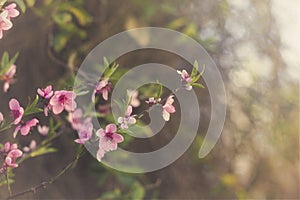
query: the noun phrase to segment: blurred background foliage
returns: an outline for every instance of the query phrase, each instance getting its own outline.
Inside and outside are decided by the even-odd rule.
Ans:
[[[75,0],[27,0],[17,2],[25,13],[15,20],[14,28],[0,42],[0,54],[7,50],[12,55],[19,51],[18,68],[18,83],[14,85],[11,92],[8,96],[1,93],[0,97],[6,102],[11,96],[22,97],[34,94],[38,86],[44,86],[48,83],[72,82],[74,74],[89,51],[100,42],[115,34],[128,29],[146,26],[156,26],[174,29],[184,33],[201,43],[213,58],[222,73],[227,93],[227,117],[221,138],[213,150],[206,158],[199,160],[197,155],[210,119],[210,101],[208,91],[196,89],[201,107],[201,121],[198,135],[193,144],[183,156],[172,165],[158,171],[140,175],[125,174],[102,166],[88,154],[80,160],[77,166],[54,184],[34,194],[34,198],[55,198],[148,199],[233,198],[243,199],[247,198],[260,199],[282,198],[299,199],[299,44],[299,1],[259,0],[154,0],[150,1],[132,0],[95,0],[91,1]],[[52,176],[63,167],[74,153],[73,135],[65,135],[55,144],[60,153],[40,157],[23,164],[16,172],[16,182],[13,186],[13,191],[19,191]],[[118,59],[121,68],[131,68],[139,64],[156,61],[177,68],[190,66],[178,57],[164,52],[149,53],[136,52]],[[134,141],[127,147],[141,152],[150,151],[172,140],[176,121],[167,125],[159,135],[147,141]],[[144,42],[148,39],[136,35],[131,35],[139,42]],[[1,105],[1,109],[5,110],[6,105]],[[6,191],[0,191],[0,195],[4,195]],[[33,198],[30,193],[26,198]]]

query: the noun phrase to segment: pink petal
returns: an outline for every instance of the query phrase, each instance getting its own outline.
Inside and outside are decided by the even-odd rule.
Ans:
[[[100,162],[103,157],[104,157],[105,151],[103,149],[99,148],[97,152],[97,155],[96,156],[98,161]]]
[[[129,117],[128,120],[128,124],[135,124],[136,123],[136,119],[133,117]]]
[[[26,125],[30,126],[28,127],[33,127],[37,125],[38,122],[39,124],[39,120],[35,118],[31,119],[31,120],[26,122]]]
[[[176,111],[174,106],[172,105],[166,105],[168,106],[164,106],[163,109],[169,113],[174,113]]]
[[[131,115],[132,111],[132,106],[129,105],[127,109],[125,114],[127,118],[128,117]]]
[[[16,127],[13,134],[13,136],[15,139],[17,134],[21,128],[21,125],[20,125]]]
[[[107,101],[108,99],[108,91],[109,90],[105,89],[102,91],[102,95],[103,99]]]
[[[98,131],[97,129],[96,135],[100,138],[104,137],[105,135],[105,130],[101,129],[99,129]]]
[[[119,134],[115,134],[117,133],[113,134],[113,136],[112,136],[114,141],[117,143],[123,142],[124,140],[123,136]]]
[[[26,125],[22,126],[20,129],[21,135],[26,136],[30,131],[30,126]]]
[[[110,124],[106,126],[106,132],[109,133],[115,133],[117,130],[117,128],[115,124]]]
[[[162,113],[163,118],[165,121],[169,121],[170,117],[170,115],[167,111],[163,110],[163,115]]]
[[[11,150],[8,154],[7,156],[13,158],[18,158],[22,156],[23,154],[23,152],[22,151],[18,149],[13,149],[15,150]]]
[[[19,110],[20,109],[20,105],[18,101],[15,99],[11,99],[9,102],[9,106],[11,110]]]
[[[63,111],[64,107],[63,105],[57,104],[58,105],[53,105],[52,109],[53,113],[57,115],[58,114],[59,114]]]

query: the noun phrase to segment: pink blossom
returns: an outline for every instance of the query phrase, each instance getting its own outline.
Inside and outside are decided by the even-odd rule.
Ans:
[[[139,95],[137,90],[128,90],[128,93],[130,98],[130,102],[129,104],[133,107],[138,107],[140,104],[140,100],[138,99],[138,95]]]
[[[73,91],[69,91],[61,90],[62,91],[57,91],[53,94],[55,95],[50,99],[50,102],[49,102],[52,107],[52,110],[54,114],[60,114],[64,109],[69,112],[72,111],[74,111],[76,109],[77,105],[75,101],[76,95]]]
[[[4,153],[7,153],[12,150],[18,149],[18,145],[16,143],[12,143],[12,145],[10,142],[6,142],[4,145],[3,149],[0,150]]]
[[[79,138],[75,140],[76,143],[83,144],[86,142],[91,139],[93,132],[93,124],[91,123],[91,119],[89,118],[87,119],[86,119],[84,123],[79,126],[78,130],[78,134]]]
[[[5,164],[9,167],[15,168],[19,166],[18,165],[16,162],[16,159],[22,156],[23,154],[24,153],[20,150],[18,149],[15,149],[11,150],[8,154],[5,159]]]
[[[52,97],[54,92],[53,93],[52,86],[50,85],[45,88],[43,89],[38,88],[37,91],[38,94],[43,98],[48,99]]]
[[[9,102],[9,107],[11,111],[11,113],[14,119],[14,124],[17,125],[21,120],[24,113],[24,109],[20,106],[19,102],[15,99],[11,99]]]
[[[21,125],[17,126],[13,134],[14,137],[14,139],[19,131],[22,133],[20,134],[24,136],[28,135],[28,134],[34,126],[35,127],[39,122],[39,120],[35,118],[34,118],[30,120],[25,123],[24,123]]]
[[[110,86],[110,82],[108,80],[110,79],[106,78],[108,79],[101,80],[96,86],[95,91],[93,95],[93,100],[94,102],[94,98],[95,94],[102,94],[103,99],[107,101],[108,99],[108,93],[109,93],[111,89]]]
[[[30,152],[36,149],[37,145],[36,141],[35,140],[31,140],[30,144],[28,145],[30,146],[27,146],[23,147],[23,151],[26,152]]]
[[[16,73],[16,65],[11,65],[10,67],[4,75],[3,78],[4,82],[3,89],[4,92],[7,92],[10,86],[10,84],[14,83],[15,79],[14,81],[14,77]]]
[[[68,116],[68,121],[69,121],[71,125],[74,130],[78,130],[78,127],[82,122],[83,113],[81,109],[79,108],[74,111],[75,112],[70,112]]]
[[[3,120],[4,120],[3,115],[0,111],[0,125]]]
[[[187,90],[191,90],[192,88],[193,87],[189,84],[192,82],[192,79],[191,79],[189,74],[188,74],[186,70],[182,70],[182,71],[177,70],[177,73],[181,75],[182,80],[185,84]]]
[[[160,102],[161,100],[161,98],[157,99],[153,98],[155,97],[150,97],[148,101],[144,101],[150,106],[156,105],[155,104]]]
[[[44,126],[38,125],[37,129],[40,134],[44,136],[46,136],[47,135],[49,131],[49,127],[48,126]]]
[[[165,121],[169,121],[170,117],[170,113],[174,113],[176,111],[174,106],[172,105],[174,101],[173,97],[175,96],[172,95],[168,97],[164,106],[163,107],[163,114],[162,114]]]
[[[3,31],[10,30],[8,29],[12,28],[13,24],[12,23],[9,19],[8,16],[9,12],[6,10],[5,10],[1,13],[0,14],[0,39],[2,39],[3,35]]]
[[[9,5],[4,8],[4,9],[8,11],[8,15],[7,17],[8,19],[17,17],[20,13],[17,9],[14,8],[16,8],[16,4],[14,3],[13,3]]]
[[[118,119],[118,123],[122,124],[121,125],[121,129],[128,129],[128,125],[131,125],[136,123],[136,118],[135,120],[134,116],[131,116],[132,110],[132,106],[129,105],[126,111],[125,116],[126,117],[119,117]]]
[[[116,134],[117,128],[115,124],[110,124],[108,125],[107,125],[105,130],[103,129],[99,129],[96,133],[96,134],[99,138],[99,148],[97,152],[97,158],[100,162],[103,157],[105,153],[114,150],[118,149],[117,148],[118,143],[123,142],[124,139],[123,136],[117,133]]]

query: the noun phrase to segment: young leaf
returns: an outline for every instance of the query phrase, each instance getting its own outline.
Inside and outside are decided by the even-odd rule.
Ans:
[[[41,147],[30,153],[30,157],[35,157],[47,154],[56,152],[57,150],[57,149],[50,147],[46,146],[42,146],[44,147]]]
[[[159,89],[157,94],[157,98],[158,100],[161,96],[163,91],[163,87],[162,84],[159,83]]]
[[[8,52],[5,51],[2,56],[1,63],[1,68],[3,68],[8,64],[9,60],[9,56]]]
[[[14,0],[14,1],[20,8],[23,13],[25,13],[26,9],[26,6],[23,0]]]
[[[24,116],[37,113],[42,112],[43,112],[43,109],[37,107],[38,99],[39,101],[39,97],[37,94],[36,97],[34,101],[30,104],[29,102],[29,104],[26,108],[24,112]]]
[[[197,74],[199,67],[197,60],[195,60],[192,71],[191,76],[192,77],[193,77]]]
[[[202,85],[203,84],[195,83],[190,84],[195,87],[202,88],[206,88]]]

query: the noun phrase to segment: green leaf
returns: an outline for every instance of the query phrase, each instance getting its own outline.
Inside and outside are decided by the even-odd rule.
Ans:
[[[26,6],[23,0],[14,0],[14,1],[19,7],[24,14],[26,10]]]
[[[105,68],[104,74],[104,78],[108,78],[112,76],[112,75],[116,70],[119,66],[119,64],[115,63],[111,63],[110,65],[106,57],[104,57],[104,62],[103,60]]]
[[[109,63],[106,57],[103,57],[104,67],[109,67],[110,64]]]
[[[43,112],[43,109],[37,107],[38,102],[39,98],[39,97],[37,94],[36,97],[34,101],[30,104],[30,101],[26,108],[24,112],[24,116],[32,114],[37,114],[35,113]]]
[[[198,72],[199,66],[197,60],[195,60],[192,71],[191,76],[192,77],[194,77]]]
[[[8,52],[5,51],[2,56],[1,63],[1,68],[3,68],[8,64],[9,60],[9,56]]]
[[[30,157],[35,157],[47,154],[56,152],[57,150],[57,149],[50,147],[46,146],[42,146],[44,147],[41,147],[30,153]]]
[[[159,89],[157,94],[157,98],[158,100],[161,96],[163,91],[163,87],[162,84],[158,83],[159,85]]]
[[[190,84],[195,87],[202,88],[206,88],[202,85],[203,84],[195,83]]]

